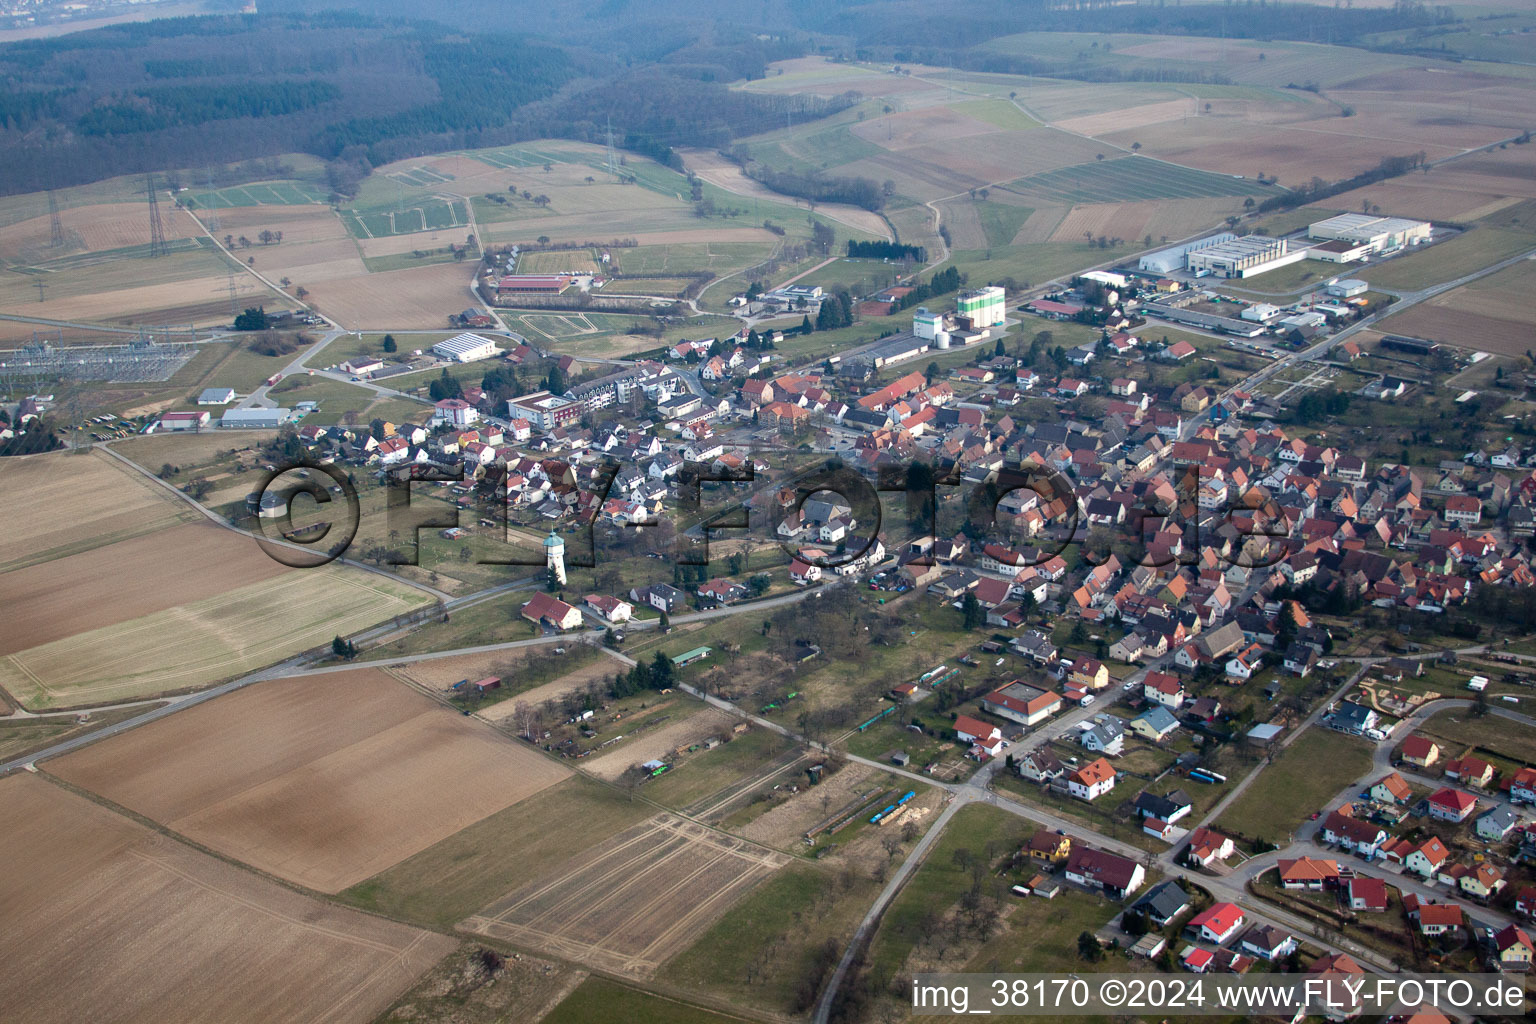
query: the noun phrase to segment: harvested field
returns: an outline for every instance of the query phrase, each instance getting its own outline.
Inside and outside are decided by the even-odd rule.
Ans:
[[[426,592],[350,566],[334,563],[230,589],[216,596],[135,617],[0,657],[0,686],[30,710],[84,706],[193,689],[254,670],[300,652],[328,644],[333,636],[353,633],[430,601]]]
[[[1528,259],[1519,262],[1499,272],[1430,299],[1383,322],[1383,330],[1427,338],[1466,348],[1513,356],[1523,355],[1532,348],[1536,316],[1531,309],[1529,297],[1536,286],[1536,262]]]
[[[1197,101],[1192,99],[1176,99],[1146,104],[1079,117],[1071,118],[1055,122],[1055,127],[1078,134],[1097,136],[1182,118],[1196,112]]]
[[[541,950],[605,970],[643,978],[651,976],[665,961],[691,943],[742,894],[788,861],[782,856],[664,812],[571,860],[560,872],[518,890],[461,923],[461,927],[489,937]]]
[[[1435,305],[1434,299],[1382,321],[1383,330],[1434,340],[1453,345],[1492,353],[1515,356],[1522,355],[1533,347],[1533,326],[1529,311],[1519,320],[1509,320],[1482,313]]]
[[[109,455],[94,451],[82,454],[60,452],[6,459],[4,473],[0,473],[0,507],[5,508],[5,529],[0,537],[0,571],[10,571],[139,536],[201,518],[185,505],[136,473],[117,464]]]
[[[928,107],[915,110],[901,111],[853,125],[849,130],[856,136],[890,151],[898,151],[917,146],[960,139],[997,131],[996,126],[960,113],[946,107]]]
[[[47,766],[65,780],[96,792],[226,855],[312,889],[333,893],[371,876],[457,832],[569,776],[568,769],[447,709],[376,670],[363,669],[257,684],[75,753]]]
[[[616,751],[587,760],[584,769],[596,777],[609,781],[617,780],[632,766],[670,753],[677,748],[713,734],[728,730],[735,720],[723,712],[709,707],[685,718],[646,732],[632,742],[623,745]]]
[[[1314,175],[1329,180],[1343,179],[1377,165],[1382,158],[1423,149],[1431,161],[1455,154],[1460,148],[1412,138],[1412,132],[1401,133],[1401,137],[1379,137],[1357,133],[1357,118],[1327,117],[1300,124],[1261,123],[1243,112],[1228,116],[1202,116],[1106,134],[1104,140],[1126,148],[1139,141],[1145,154],[1223,174],[1274,175],[1284,185],[1293,186],[1308,182]]]
[[[0,781],[0,814],[8,823],[8,841],[0,847],[0,904],[8,909],[0,950],[8,966],[8,983],[0,989],[0,1018],[37,1024],[74,1024],[79,1021],[268,1023],[324,1020],[367,1024],[457,943],[450,938],[321,903],[189,848],[40,779],[22,775]]]
[[[1217,225],[1227,213],[1241,210],[1240,200],[1235,197],[1214,197],[1198,199],[1171,199],[1137,202],[1082,205],[1074,207],[1061,222],[1048,240],[1070,242],[1082,241],[1087,231],[1095,236],[1118,237],[1133,246],[1141,246],[1146,235],[1152,235],[1154,244],[1161,238],[1177,239]]]
[[[249,206],[218,210],[219,235],[247,236],[253,241],[252,252],[275,254],[284,246],[348,236],[338,215],[328,206],[309,204],[289,206]],[[283,242],[270,246],[260,246],[258,236],[262,230],[282,231]],[[209,214],[199,213],[199,217],[208,218]]]
[[[1343,193],[1328,199],[1326,204],[1348,211],[1360,211],[1363,202],[1368,201],[1388,213],[1395,210],[1412,211],[1412,217],[1434,220],[1469,221],[1485,217],[1522,201],[1518,196],[1498,196],[1492,193],[1444,187],[1437,183],[1421,185],[1407,183],[1408,179],[1400,178]],[[1424,180],[1433,182],[1433,175]]]
[[[168,608],[217,596],[226,590],[264,580],[292,571],[264,554],[255,542],[207,522],[181,525],[1,575],[0,584],[8,593],[27,596],[25,601],[14,602],[0,625],[0,654],[8,654]]]
[[[151,241],[145,203],[110,203],[59,209],[67,245],[63,252],[94,251],[146,245]],[[51,240],[51,222],[49,216],[36,217],[0,228],[0,250],[9,253],[30,249],[46,250]],[[189,214],[166,203],[160,208],[166,240],[193,237],[203,232]]]
[[[361,330],[373,325],[396,329],[440,328],[448,313],[460,311],[469,301],[474,268],[450,262],[412,269],[323,280],[310,289],[309,303],[352,330]]]

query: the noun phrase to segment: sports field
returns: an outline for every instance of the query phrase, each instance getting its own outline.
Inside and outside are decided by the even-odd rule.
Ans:
[[[108,625],[10,653],[0,659],[0,687],[29,709],[87,706],[197,688],[260,668],[302,651],[324,646],[336,635],[353,633],[431,601],[426,592],[356,568],[335,563],[234,587],[216,595],[138,615],[131,590],[120,597],[135,614]],[[160,534],[160,557],[174,562],[181,553]],[[110,575],[111,554],[98,551],[91,556],[104,575]]]
[[[375,669],[358,670],[257,684],[67,756],[47,767],[62,778],[111,799],[227,856],[320,892],[335,893],[567,777],[570,770],[481,724],[463,717]]]
[[[503,898],[461,923],[461,927],[486,936],[545,951],[620,974],[649,978],[661,964],[682,949],[744,893],[788,861],[785,857],[664,812],[573,859],[559,870]]]
[[[6,908],[6,927],[0,930],[0,953],[7,965],[7,981],[0,989],[0,1019],[37,1024],[76,1024],[81,1021],[266,1023],[326,1020],[338,1024],[368,1024],[424,972],[457,945],[454,939],[322,903],[193,849],[41,779],[20,774],[0,781],[0,814],[7,823],[7,841],[0,845],[0,904]]]

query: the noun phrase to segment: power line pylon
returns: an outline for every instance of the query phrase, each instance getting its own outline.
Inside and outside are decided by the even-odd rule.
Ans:
[[[159,257],[169,253],[159,209],[157,192],[155,186],[153,173],[146,175],[146,190],[148,198],[150,214],[150,233],[149,256],[154,257]]]
[[[607,120],[606,143],[607,167],[609,174],[618,177],[618,164],[610,115]]]
[[[49,189],[48,196],[51,235],[50,240],[50,246],[55,249],[62,248],[65,244],[65,237],[56,195],[53,191]]]

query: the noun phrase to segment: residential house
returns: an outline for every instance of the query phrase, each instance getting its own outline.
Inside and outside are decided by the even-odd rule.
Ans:
[[[1442,769],[1445,777],[1469,786],[1486,789],[1493,781],[1495,772],[1491,764],[1477,757],[1469,755],[1462,758],[1447,761]]]
[[[1146,874],[1141,864],[1127,858],[1080,844],[1074,843],[1067,859],[1065,871],[1067,878],[1074,883],[1102,891],[1112,899],[1119,900],[1138,890]]]
[[[1190,899],[1188,893],[1173,879],[1168,879],[1153,887],[1134,904],[1132,909],[1141,913],[1154,925],[1160,928],[1165,926],[1190,907]]]
[[[1347,891],[1350,908],[1357,911],[1384,912],[1388,909],[1389,901],[1388,887],[1384,879],[1363,875],[1356,875],[1347,881]]]
[[[1379,825],[1336,810],[1326,815],[1321,832],[1324,840],[1366,857],[1374,857],[1387,838],[1387,832]]]
[[[633,606],[629,603],[608,595],[590,594],[584,598],[584,603],[609,623],[616,625],[629,621],[633,614]]]
[[[1471,867],[1458,878],[1458,885],[1462,892],[1479,900],[1486,901],[1490,899],[1505,886],[1506,882],[1503,871],[1491,863],[1485,861]]]
[[[1068,858],[1072,845],[1071,837],[1063,832],[1043,828],[1036,831],[1025,844],[1022,852],[1032,860],[1042,861],[1052,864],[1062,863]]]
[[[1224,861],[1235,853],[1235,847],[1231,839],[1207,827],[1197,828],[1190,836],[1188,844],[1184,851],[1184,861],[1188,864],[1201,867],[1209,867],[1211,863]]]
[[[1370,797],[1377,802],[1387,804],[1407,804],[1413,797],[1412,791],[1407,782],[1397,772],[1392,772],[1373,783],[1369,791]]]
[[[1101,757],[1065,775],[1068,791],[1075,797],[1090,802],[1113,789],[1116,783],[1116,774],[1111,762]]]
[[[1179,726],[1172,712],[1166,706],[1158,705],[1149,708],[1131,719],[1129,723],[1130,731],[1152,742],[1160,742],[1178,730]]]
[[[558,630],[574,629],[582,624],[582,614],[577,608],[546,593],[535,593],[531,599],[523,605],[520,613],[522,618],[537,625],[546,625]]]
[[[1156,818],[1171,824],[1188,815],[1192,810],[1192,802],[1188,795],[1178,788],[1165,795],[1156,795],[1144,791],[1136,797],[1133,805],[1140,818]]]
[[[963,743],[992,742],[1001,739],[1001,730],[996,726],[969,716],[961,715],[956,718],[953,724],[957,739]]]
[[[1491,941],[1493,959],[1500,970],[1526,972],[1530,970],[1536,949],[1529,934],[1522,928],[1514,924],[1510,924],[1494,934]]]
[[[1284,958],[1297,948],[1297,939],[1284,930],[1274,926],[1262,924],[1254,924],[1242,934],[1238,945],[1240,949],[1264,960],[1272,962]]]
[[[1125,727],[1122,721],[1115,715],[1101,715],[1090,727],[1079,731],[1078,738],[1082,746],[1087,750],[1109,756],[1117,756],[1123,751]]]
[[[1339,881],[1340,872],[1337,860],[1313,858],[1304,856],[1296,859],[1282,859],[1276,862],[1282,887],[1286,889],[1320,890],[1336,887]]]
[[[1449,850],[1438,837],[1431,836],[1416,845],[1409,844],[1400,857],[1405,868],[1425,878],[1434,878],[1449,858]]]
[[[1405,739],[1400,750],[1400,755],[1403,761],[1419,767],[1429,767],[1437,762],[1441,754],[1438,744],[1426,737],[1413,735]]]
[[[1477,805],[1476,798],[1467,793],[1444,786],[1431,795],[1428,800],[1428,809],[1431,817],[1439,820],[1457,823],[1464,821],[1473,813]]]
[[[1000,689],[989,694],[982,699],[982,710],[1025,726],[1035,726],[1061,710],[1061,696],[1016,679]]]
[[[1492,807],[1477,818],[1474,829],[1478,837],[1490,842],[1501,842],[1521,821],[1520,815],[1508,805],[1499,804]]]
[[[1176,709],[1184,703],[1187,695],[1182,681],[1177,677],[1170,674],[1155,672],[1149,672],[1144,679],[1143,690],[1148,699],[1171,709]]]
[[[1050,749],[1042,746],[1016,759],[1015,765],[1020,776],[1033,782],[1046,783],[1065,775],[1066,767]]]
[[[1405,898],[1405,907],[1410,899],[1414,899],[1415,906],[1408,912],[1408,916],[1416,922],[1421,934],[1431,937],[1459,931],[1464,926],[1464,916],[1462,908],[1456,904],[1426,902],[1418,901],[1416,897]]]
[[[1186,927],[1207,941],[1220,945],[1224,944],[1236,935],[1246,922],[1245,915],[1237,905],[1219,901],[1191,919]]]

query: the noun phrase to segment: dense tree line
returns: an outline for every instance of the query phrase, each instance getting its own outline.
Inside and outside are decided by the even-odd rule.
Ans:
[[[1377,167],[1341,181],[1330,183],[1314,176],[1309,183],[1263,200],[1258,206],[1259,212],[1269,212],[1279,209],[1289,209],[1320,201],[1339,194],[1405,174],[1426,164],[1427,154],[1422,151],[1412,154],[1382,158]]]
[[[744,165],[745,173],[773,191],[817,202],[830,202],[857,206],[877,213],[884,206],[884,194],[879,184],[873,180],[861,177],[830,176],[775,169],[752,160]]]
[[[159,131],[171,127],[197,125],[216,120],[273,117],[299,112],[339,99],[343,94],[336,85],[326,82],[304,81],[218,85],[185,85],[136,90],[116,102],[95,107],[76,121],[77,129],[87,135],[116,135]]]
[[[850,258],[908,259],[918,262],[926,262],[926,252],[925,247],[881,240],[871,241],[859,241],[851,239],[847,241],[847,253]]]
[[[951,266],[935,273],[928,282],[916,286],[908,293],[897,300],[898,310],[905,310],[933,298],[958,290],[965,281],[956,267]]]

